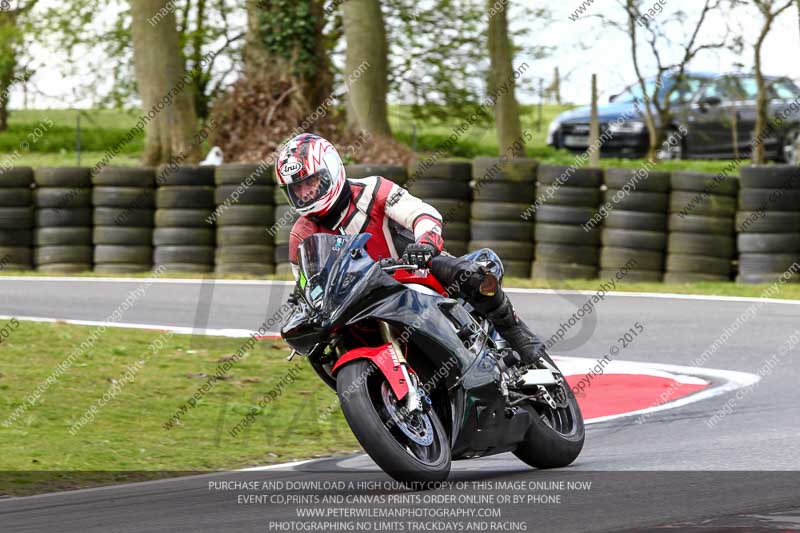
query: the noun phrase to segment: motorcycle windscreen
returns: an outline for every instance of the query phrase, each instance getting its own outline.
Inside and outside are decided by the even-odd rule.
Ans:
[[[328,289],[331,279],[338,276],[341,262],[353,247],[363,246],[361,241],[365,241],[368,235],[345,235],[315,234],[305,239],[299,249],[300,286],[310,304],[317,308],[322,306],[322,299]]]

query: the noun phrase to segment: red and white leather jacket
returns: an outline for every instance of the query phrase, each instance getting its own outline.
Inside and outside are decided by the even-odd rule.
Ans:
[[[441,236],[442,226],[442,217],[437,210],[394,183],[382,177],[373,176],[361,179],[348,179],[347,184],[352,190],[352,197],[348,207],[342,211],[342,215],[333,229],[323,226],[306,216],[300,217],[295,223],[290,233],[289,248],[289,258],[296,275],[298,260],[298,248],[305,238],[316,233],[347,234],[371,233],[372,237],[368,242],[366,248],[370,256],[376,260],[383,258],[399,258],[406,246],[413,242],[430,244],[441,251],[444,244]]]

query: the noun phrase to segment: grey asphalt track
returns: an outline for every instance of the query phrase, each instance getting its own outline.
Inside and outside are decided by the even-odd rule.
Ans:
[[[381,486],[389,480],[364,455],[315,461],[290,468],[249,473],[225,473],[0,501],[0,531],[339,531],[376,529],[382,523],[385,531],[460,531],[483,530],[530,531],[546,528],[558,531],[639,531],[666,525],[681,529],[701,527],[706,531],[726,531],[732,528],[800,530],[800,348],[780,354],[790,337],[800,329],[800,306],[767,302],[748,314],[753,302],[659,298],[608,295],[551,350],[560,355],[599,357],[638,320],[646,332],[618,355],[619,359],[689,365],[727,330],[736,329],[705,363],[705,367],[756,373],[771,357],[776,366],[712,428],[705,422],[736,394],[730,394],[651,415],[641,425],[626,419],[589,426],[584,451],[572,468],[547,472],[529,469],[511,454],[455,463],[451,482],[467,482],[467,491],[453,485],[415,494],[430,497],[452,495],[456,501],[411,504],[390,498],[412,494]],[[208,328],[255,329],[278,310],[287,290],[281,285],[207,282],[201,283],[156,282],[122,316],[121,322]],[[21,280],[0,278],[0,315],[105,320],[143,282]],[[587,296],[513,292],[512,299],[525,320],[547,339],[587,300]],[[219,490],[208,483],[240,480],[323,483],[374,482],[382,487],[376,490],[316,486],[258,490]],[[269,496],[284,495],[326,496],[373,495],[375,503],[347,504],[280,503]],[[427,512],[426,516],[407,514],[405,518],[337,516],[300,518],[298,508],[339,508],[341,513]],[[506,482],[592,482],[591,488],[582,490],[508,487],[498,488],[497,483]],[[499,509],[501,517],[439,517],[449,509]],[[559,501],[498,502],[498,496],[558,495]],[[467,494],[493,496],[493,503],[458,500]],[[299,522],[298,529],[287,529],[286,521]]]

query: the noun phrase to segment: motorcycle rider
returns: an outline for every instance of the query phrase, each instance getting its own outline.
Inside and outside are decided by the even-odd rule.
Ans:
[[[344,166],[336,149],[330,142],[314,134],[305,133],[296,136],[282,147],[275,166],[276,180],[292,207],[301,215],[290,232],[289,257],[296,279],[298,275],[298,248],[304,239],[316,233],[347,234],[372,233],[372,238],[367,242],[366,250],[373,259],[402,257],[404,262],[429,269],[441,283],[473,305],[476,310],[492,322],[498,332],[519,355],[524,366],[532,366],[544,351],[544,344],[518,317],[497,279],[483,264],[450,255],[444,249],[442,234],[443,219],[437,210],[387,179],[377,176],[360,179],[346,179]],[[489,249],[484,256],[497,258]]]

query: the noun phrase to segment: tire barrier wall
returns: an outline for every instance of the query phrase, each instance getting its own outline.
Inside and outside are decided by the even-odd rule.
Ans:
[[[672,283],[735,280],[742,283],[773,283],[800,259],[800,168],[787,165],[751,166],[741,168],[741,177],[687,172],[670,173],[624,169],[587,169],[537,164],[536,160],[480,157],[471,162],[430,163],[406,169],[398,166],[358,164],[346,167],[348,177],[357,179],[379,174],[403,186],[438,209],[445,220],[445,248],[455,256],[487,246],[498,252],[509,276],[545,279],[608,278],[627,266],[626,281],[666,281]],[[288,274],[288,234],[297,217],[274,182],[272,167],[246,164],[229,164],[213,167],[172,165],[158,168],[108,167],[93,177],[88,167],[13,168],[0,173],[0,270],[32,270],[63,273],[94,271],[108,274],[142,272],[163,265],[173,272],[196,273]]]

